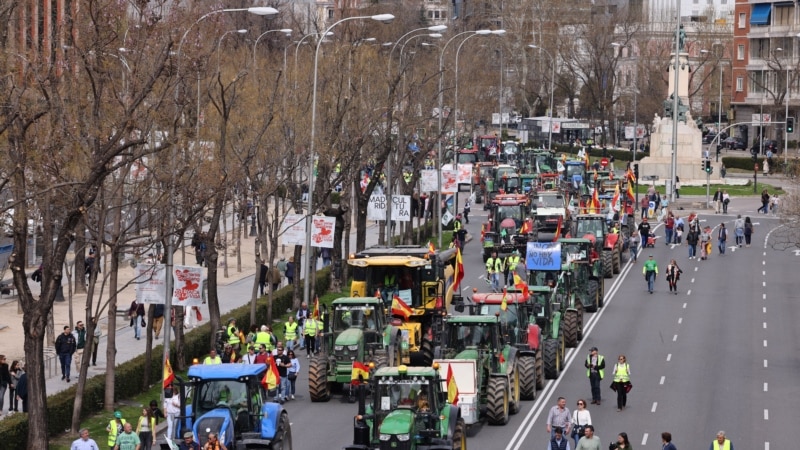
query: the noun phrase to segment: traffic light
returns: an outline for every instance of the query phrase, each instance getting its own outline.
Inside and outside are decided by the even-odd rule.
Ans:
[[[705,159],[701,161],[701,170],[706,171],[707,169],[707,165],[709,161],[706,159]]]
[[[712,161],[708,160],[703,161],[705,162],[704,170],[709,174],[712,172],[711,162]]]
[[[788,117],[787,120],[786,129],[787,133],[793,133],[794,129],[794,124],[795,118],[793,117]]]
[[[638,181],[639,177],[639,164],[633,164],[634,174],[635,177]]]

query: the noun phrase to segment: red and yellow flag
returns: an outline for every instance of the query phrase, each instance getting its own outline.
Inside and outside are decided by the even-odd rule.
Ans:
[[[163,387],[166,388],[173,383],[175,377],[169,359],[166,359],[164,363],[163,372]]]
[[[314,304],[312,315],[311,317],[315,319],[319,319],[320,317],[319,300],[318,295],[315,295]]]
[[[562,230],[562,225],[563,217],[559,217],[558,219],[557,228],[554,235],[553,242],[557,242],[561,234]]]
[[[588,170],[590,166],[589,153],[587,150],[584,155],[585,167]]]
[[[399,296],[395,295],[393,298],[392,302],[391,315],[402,317],[405,321],[410,317],[413,311]]]
[[[435,248],[432,242],[430,240],[428,243],[428,252],[431,254],[435,253]]]
[[[516,272],[513,275],[514,286],[522,292],[523,300],[527,300],[529,296],[529,289],[527,284]]]
[[[452,371],[452,367],[448,364],[447,379],[446,377],[447,389],[447,402],[454,406],[458,404],[458,396],[459,394],[457,385]]]
[[[618,182],[615,187],[615,191],[611,202],[612,209],[615,211],[619,211],[621,209],[620,204],[620,187]]]
[[[506,288],[503,288],[503,295],[501,303],[501,307],[500,305],[502,311],[506,311],[508,306],[507,299],[507,292]]]
[[[635,202],[635,197],[633,189],[633,182],[629,181],[628,184],[627,192],[627,196],[630,200],[631,202]]]
[[[278,387],[280,383],[280,377],[275,359],[274,357],[270,356],[269,361],[267,365],[267,369],[263,378],[261,382],[262,386],[267,390],[272,390]]]
[[[636,178],[635,174],[633,170],[629,168],[626,173],[626,176],[630,182],[636,182]]]
[[[599,190],[596,186],[593,192],[591,202],[590,209],[589,213],[596,214],[600,212]]]
[[[356,385],[363,381],[368,380],[369,376],[369,368],[364,364],[358,361],[354,361],[353,363],[351,375],[351,383]]]
[[[454,281],[454,285],[453,289],[458,290],[461,282],[464,277],[464,269],[462,256],[460,251],[457,247],[455,266]]]

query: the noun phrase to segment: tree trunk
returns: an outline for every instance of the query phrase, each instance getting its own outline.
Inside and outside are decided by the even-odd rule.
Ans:
[[[117,303],[118,281],[119,258],[115,251],[111,261],[109,272],[109,293],[110,297],[108,315],[108,327],[106,357],[105,386],[104,405],[104,409],[109,412],[114,410],[115,394],[115,380],[116,334],[116,315]]]
[[[213,205],[211,222],[206,234],[207,258],[206,257],[208,272],[208,296],[209,318],[211,330],[209,348],[214,348],[216,338],[214,332],[220,327],[221,323],[217,281],[218,273],[218,265],[219,255],[215,243],[219,228],[224,204],[224,193],[220,192],[215,196]]]

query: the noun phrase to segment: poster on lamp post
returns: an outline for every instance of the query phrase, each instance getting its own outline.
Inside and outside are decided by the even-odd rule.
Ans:
[[[305,245],[305,239],[306,231],[305,224],[306,220],[304,215],[298,214],[287,214],[281,226],[281,231],[282,243],[285,245]]]
[[[172,305],[188,307],[201,305],[203,300],[203,267],[175,265],[172,270],[173,286]],[[162,264],[153,265],[147,264],[140,264],[135,268],[136,286],[136,302],[142,304],[165,304],[166,282],[166,266]]]
[[[421,192],[438,192],[438,187],[437,179],[438,171],[436,170],[421,170],[420,173],[420,180],[419,180]]]
[[[312,247],[333,248],[333,242],[336,217],[320,216],[313,216],[312,220],[311,237],[311,243]]]
[[[473,164],[457,164],[458,171],[458,175],[457,184],[471,184],[472,178]]]
[[[176,265],[173,269],[173,292],[172,305],[188,307],[201,305],[202,301],[202,288],[203,268],[194,266],[180,266]]]
[[[367,220],[379,221],[386,220],[386,199],[385,195],[374,194],[370,196],[367,207]]]
[[[442,193],[453,193],[457,191],[457,177],[458,175],[456,170],[441,169],[441,177]]]
[[[161,264],[156,265],[148,264],[140,264],[135,267],[136,293],[136,302],[140,304],[165,304],[166,278],[165,265]]]
[[[406,195],[394,195],[392,198],[392,213],[391,220],[402,222],[407,222],[411,220],[411,197]]]

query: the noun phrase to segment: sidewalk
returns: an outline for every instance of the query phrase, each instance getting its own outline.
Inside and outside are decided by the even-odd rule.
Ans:
[[[255,272],[253,238],[249,237],[241,244],[242,272],[236,272],[236,255],[228,252],[229,278],[223,278],[223,267],[219,268],[219,286],[218,290],[221,314],[225,314],[234,309],[249,303],[252,293]],[[22,314],[17,311],[17,296],[4,296],[0,301],[0,316],[5,327],[0,330],[0,354],[5,354],[10,364],[14,360],[24,360],[22,322]],[[116,340],[117,344],[116,364],[119,365],[145,353],[146,339],[134,340],[134,329],[130,327],[127,317],[117,316]],[[47,382],[47,395],[51,395],[67,389],[77,382],[77,373],[73,360],[72,373],[72,383],[62,382],[59,362],[54,356],[44,369]],[[97,366],[90,366],[87,376],[92,377],[105,372],[106,360],[107,324],[107,313],[99,320],[102,331],[97,358]],[[64,325],[69,323],[69,301],[55,302],[53,311],[56,336],[60,333]],[[84,320],[85,294],[73,296],[73,321]],[[135,289],[130,285],[118,295],[118,308],[127,308],[135,298]],[[370,223],[367,227],[366,247],[375,246],[378,242],[378,226]],[[119,271],[119,282],[121,286],[133,277],[133,269],[127,264]],[[201,311],[204,319],[200,324],[207,323],[209,316],[207,307],[203,304]],[[355,251],[355,229],[350,234],[351,248],[348,253]],[[36,296],[39,289],[39,284],[29,280],[29,285]],[[284,255],[288,259],[292,254],[294,246],[286,246]],[[186,260],[188,264],[194,262],[194,255],[187,251]],[[45,343],[46,359],[49,351],[52,356],[52,344]],[[177,252],[175,258],[178,265],[181,261],[181,253]],[[278,259],[282,255],[279,246]],[[318,260],[318,268],[321,268],[321,260]],[[7,405],[2,411],[3,415],[7,410]]]

